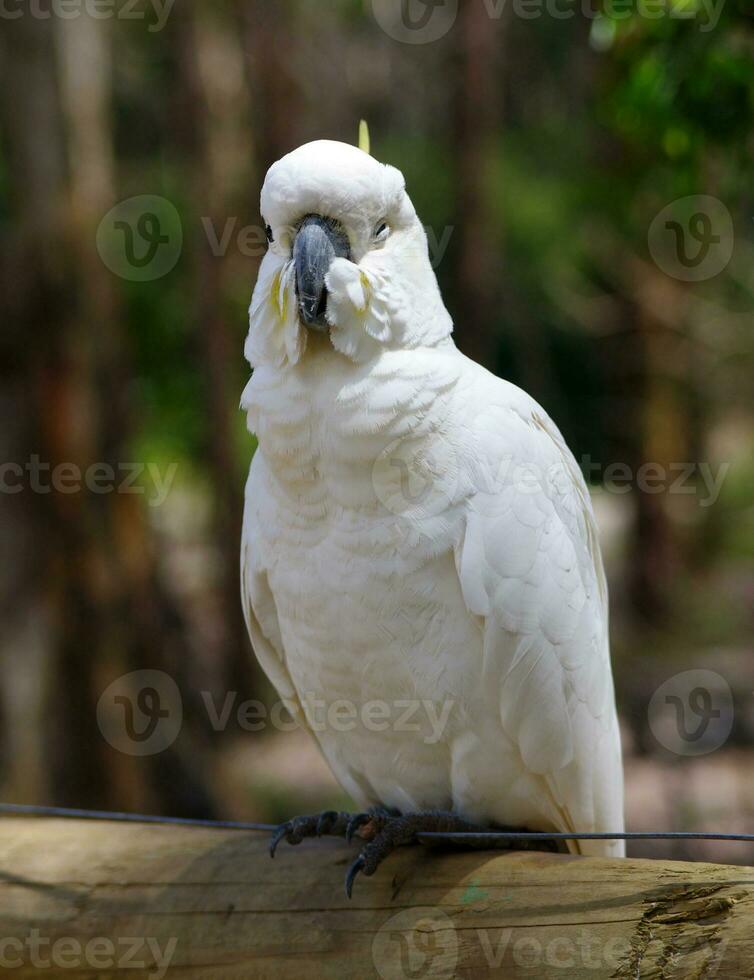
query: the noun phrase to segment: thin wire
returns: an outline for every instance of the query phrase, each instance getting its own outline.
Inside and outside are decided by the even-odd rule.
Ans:
[[[490,842],[497,840],[634,840],[667,839],[737,841],[754,843],[754,834],[723,834],[687,831],[645,832],[549,832],[507,831],[465,832],[418,832],[417,838],[428,842],[449,841]],[[186,818],[107,811],[22,804],[0,803],[0,814],[23,816],[32,816],[147,824],[191,826],[218,829],[246,831],[273,832],[280,825],[255,822],[223,821],[193,818]]]
[[[130,813],[21,804],[0,803],[0,814],[24,816],[56,817],[66,819],[76,819],[134,823],[179,825],[234,830],[273,832],[279,825],[251,822],[223,821],[192,818],[168,817]]]
[[[495,839],[534,840],[538,839],[557,840],[621,840],[666,839],[739,841],[754,842],[754,834],[721,834],[702,832],[614,832],[541,832],[491,831],[487,832],[420,832],[416,835],[420,840],[433,839],[481,841]]]

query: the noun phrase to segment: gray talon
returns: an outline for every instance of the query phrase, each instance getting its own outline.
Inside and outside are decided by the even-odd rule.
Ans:
[[[281,825],[274,833],[270,842],[269,849],[270,857],[274,859],[277,847],[280,842],[289,832],[292,828],[290,822]]]
[[[345,837],[346,841],[350,843],[354,835],[359,829],[370,821],[371,817],[369,813],[362,813],[356,814],[349,820],[346,830]]]
[[[274,857],[279,843],[284,839],[291,845],[297,845],[307,838],[313,838],[331,834],[338,836],[344,835],[347,822],[348,814],[330,810],[318,814],[297,816],[281,824],[273,831],[269,847],[271,857]]]
[[[366,862],[364,856],[360,854],[351,865],[347,873],[345,881],[345,890],[347,898],[350,900],[352,896],[353,885],[356,878],[361,871],[365,868]]]
[[[360,828],[368,826],[365,844],[347,871],[345,882],[346,895],[350,900],[355,880],[360,873],[370,877],[398,846],[416,843],[418,834],[438,832],[449,835],[470,831],[483,832],[490,829],[473,824],[453,812],[434,810],[403,814],[383,806],[375,806],[364,812],[353,814],[329,810],[316,815],[300,816],[279,825],[272,834],[269,847],[270,856],[274,858],[279,842],[285,838],[290,845],[297,845],[307,838],[327,835],[344,836],[349,843]],[[511,831],[517,828],[502,827],[501,829]],[[524,842],[519,841],[518,846],[526,846]]]
[[[317,822],[316,833],[318,837],[328,833],[332,828],[338,817],[338,813],[335,811],[324,811],[319,817]]]

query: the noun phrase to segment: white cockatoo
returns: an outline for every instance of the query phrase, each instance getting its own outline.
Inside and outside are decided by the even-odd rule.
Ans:
[[[367,814],[299,817],[281,826],[273,842],[356,829],[368,842],[348,873],[347,891],[359,870],[370,875],[390,849],[423,831],[503,827],[541,831],[617,833],[623,831],[622,762],[609,654],[607,590],[593,512],[585,482],[557,427],[530,396],[462,355],[451,340],[452,325],[429,260],[427,239],[399,171],[351,145],[321,140],[298,148],[270,167],[260,205],[270,244],[253,294],[245,353],[254,371],[241,400],[258,442],[246,488],[241,568],[243,605],[254,650],[282,700],[314,737],[339,783]],[[624,844],[616,840],[580,840],[568,843],[574,853],[621,856]]]

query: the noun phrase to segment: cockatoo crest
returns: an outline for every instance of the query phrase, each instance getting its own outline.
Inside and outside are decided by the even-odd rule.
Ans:
[[[262,264],[250,308],[250,329],[244,353],[252,366],[297,364],[304,355],[311,332],[327,333],[334,348],[353,361],[365,361],[385,348],[395,349],[434,345],[448,338],[453,322],[444,307],[429,257],[425,231],[407,194],[403,175],[395,168],[382,164],[359,148],[333,141],[317,141],[298,148],[270,167],[261,193],[261,210],[271,244]],[[327,265],[322,296],[313,298],[310,322],[302,315],[304,290],[299,278],[310,256],[297,257],[297,237],[313,222],[315,235],[326,235],[339,250]],[[319,321],[315,319],[317,298],[321,304]],[[310,331],[317,322],[322,324],[321,330]]]

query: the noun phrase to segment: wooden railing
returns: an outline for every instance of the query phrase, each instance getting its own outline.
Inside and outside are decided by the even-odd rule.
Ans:
[[[646,860],[609,860],[534,853],[442,852],[419,846],[401,849],[371,878],[358,878],[352,902],[344,896],[343,878],[357,847],[337,840],[309,841],[295,848],[282,845],[274,862],[268,856],[266,839],[258,834],[192,828],[9,818],[0,820],[0,971],[11,977],[60,977],[72,980],[139,977],[215,980],[266,978],[359,978],[564,978],[754,978],[754,868]]]

